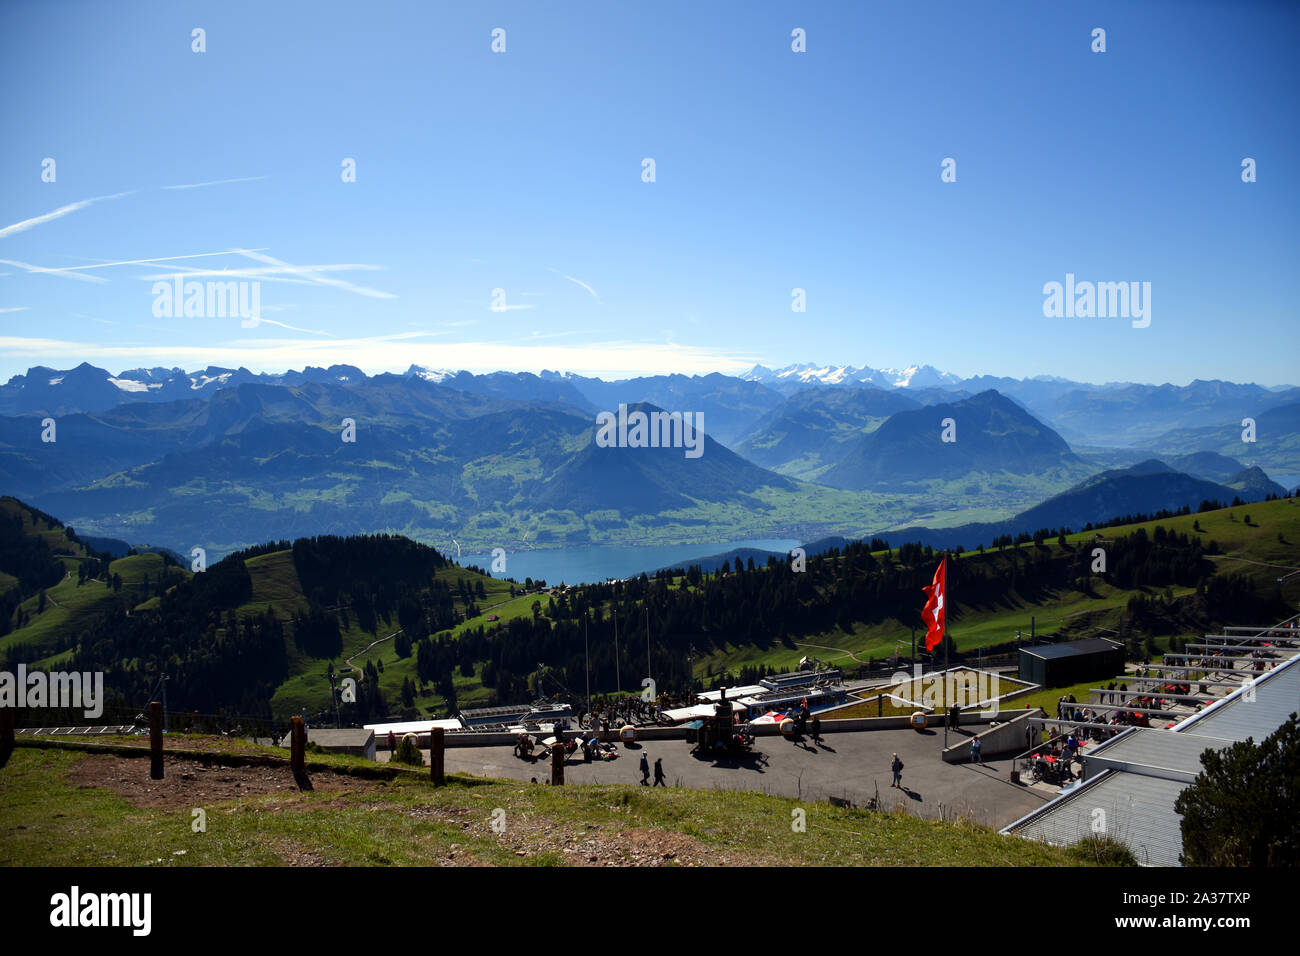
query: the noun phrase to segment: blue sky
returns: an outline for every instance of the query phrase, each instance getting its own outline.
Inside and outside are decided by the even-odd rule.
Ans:
[[[805,361],[893,367],[927,363],[955,373],[1184,383],[1196,377],[1294,384],[1300,221],[1297,39],[1300,5],[1289,3],[631,3],[528,0],[520,3],[7,3],[0,14],[0,270],[0,376],[87,360],[103,367],[242,365],[261,371],[350,361],[371,373],[416,364],[474,370],[551,368],[605,376],[722,370]],[[211,269],[259,283],[264,323],[248,330],[230,318],[155,318],[153,283],[182,269]],[[1135,330],[1126,319],[1044,318],[1042,286],[1069,273],[1082,280],[1151,282],[1151,326]],[[1242,157],[1258,161],[1258,182],[1241,183]],[[940,161],[957,160],[957,183],[940,182]],[[792,288],[806,289],[807,313],[790,311]],[[793,28],[807,30],[807,53],[790,51]],[[1093,27],[1106,29],[1107,53],[1091,52]],[[491,30],[506,29],[506,53],[491,52]],[[206,53],[191,52],[192,28],[206,30]],[[641,182],[642,158],[655,159],[657,182]],[[43,158],[56,160],[56,182],[41,182]],[[356,160],[356,183],[341,182],[343,159]],[[499,287],[509,309],[490,308]]]

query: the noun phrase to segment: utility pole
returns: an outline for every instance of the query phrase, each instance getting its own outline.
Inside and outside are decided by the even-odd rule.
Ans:
[[[614,629],[614,638],[616,654],[615,660],[616,668],[616,692],[621,696],[621,679],[617,625],[617,613],[616,608],[612,608],[612,613]]]
[[[648,603],[645,608],[646,625],[647,633],[647,677],[650,682],[649,687],[654,688],[652,673],[651,662],[651,640],[650,635],[649,612]]]
[[[588,630],[589,614],[584,611],[584,655],[586,675],[586,709],[590,715],[591,709],[590,682],[589,646],[588,635]]]
[[[341,719],[338,696],[335,684],[335,673],[332,660],[328,664],[327,676],[331,689],[331,696],[335,705],[336,717],[336,729],[341,727]]]

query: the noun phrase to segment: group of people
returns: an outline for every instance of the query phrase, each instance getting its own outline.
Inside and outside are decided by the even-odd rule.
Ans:
[[[650,774],[651,772],[647,753],[643,751],[641,755],[639,767],[641,774],[641,785],[650,785]],[[666,780],[662,764],[662,758],[657,758],[654,763],[654,779],[653,786],[666,786]]]
[[[663,713],[667,708],[663,697],[652,701],[643,701],[640,697],[633,695],[605,704],[595,704],[591,712],[580,710],[577,715],[578,728],[608,731],[624,724],[658,724],[664,722]]]

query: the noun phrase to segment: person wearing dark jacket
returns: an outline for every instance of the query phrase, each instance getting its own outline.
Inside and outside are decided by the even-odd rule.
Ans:
[[[666,786],[666,781],[662,764],[662,758],[657,758],[654,765],[654,786]]]
[[[901,775],[904,765],[897,753],[894,753],[892,762],[890,766],[893,776],[893,781],[890,787],[895,787],[902,788],[901,779]]]

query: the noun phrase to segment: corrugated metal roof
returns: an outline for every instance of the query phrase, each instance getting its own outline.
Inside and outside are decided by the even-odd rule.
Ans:
[[[1104,653],[1112,653],[1122,646],[1101,638],[1092,638],[1051,645],[1025,647],[1021,648],[1022,653],[1042,659],[1055,659],[1059,658]]]
[[[1232,744],[1232,740],[1189,733],[1176,733],[1171,730],[1148,728],[1134,728],[1101,744],[1092,750],[1083,752],[1085,776],[1089,778],[1105,769],[1126,770],[1190,784],[1203,768],[1199,757],[1207,749],[1221,749]]]
[[[1017,835],[1062,846],[1072,845],[1099,832],[1112,837],[1128,846],[1140,864],[1154,866],[1178,866],[1182,847],[1181,818],[1174,810],[1174,802],[1187,784],[1136,773],[1109,771],[1048,805],[1014,830]],[[1093,829],[1095,824],[1101,826],[1100,832]]]
[[[1178,725],[1179,732],[1218,737],[1236,741],[1252,738],[1258,743],[1278,729],[1294,712],[1300,712],[1300,655],[1274,668],[1255,680],[1252,686],[1240,688],[1221,702],[1217,702],[1205,711]]]

